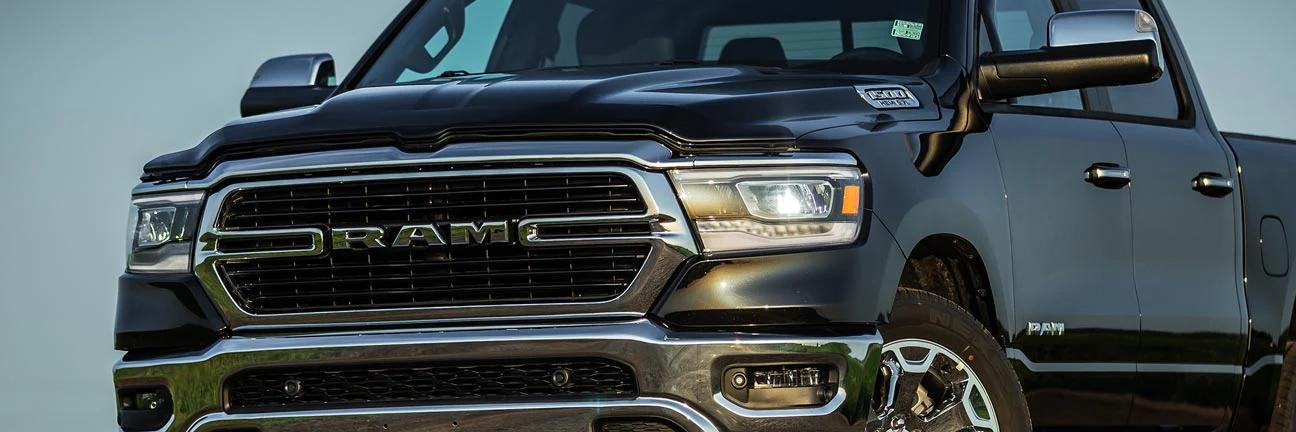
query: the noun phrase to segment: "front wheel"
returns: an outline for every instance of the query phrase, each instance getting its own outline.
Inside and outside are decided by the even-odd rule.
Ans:
[[[883,348],[880,404],[867,429],[872,431],[901,432],[1003,431],[1008,432],[1031,431],[1031,423],[1021,386],[1005,355],[991,335],[968,313],[948,300],[928,292],[902,289],[897,294],[891,322],[879,329],[886,342]]]

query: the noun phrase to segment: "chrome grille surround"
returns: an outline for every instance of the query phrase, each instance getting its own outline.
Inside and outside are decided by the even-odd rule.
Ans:
[[[196,244],[194,272],[224,312],[232,328],[332,325],[419,322],[456,322],[478,320],[518,320],[567,315],[614,317],[638,317],[647,311],[673,271],[684,259],[697,253],[692,233],[665,174],[618,166],[589,166],[585,167],[540,167],[497,169],[474,169],[308,177],[233,183],[208,195]],[[237,191],[274,186],[339,182],[360,182],[399,179],[434,179],[439,177],[524,175],[528,174],[616,174],[628,178],[642,196],[646,210],[642,214],[624,215],[523,218],[517,221],[518,243],[522,246],[581,246],[645,244],[651,246],[642,269],[620,295],[610,300],[594,302],[540,303],[513,303],[497,305],[465,305],[263,314],[245,308],[220,272],[220,263],[274,258],[311,257],[324,254],[328,248],[327,233],[319,228],[291,228],[227,231],[217,225],[228,197]],[[647,223],[653,228],[649,234],[576,237],[567,236],[545,237],[541,229],[550,227],[617,225],[627,223]],[[221,252],[217,246],[221,240],[279,239],[310,238],[310,245],[306,247],[260,251]]]
[[[331,232],[328,253],[317,256],[223,261],[217,266],[225,284],[248,312],[262,314],[370,309],[533,303],[589,303],[615,299],[624,293],[641,269],[652,247],[646,244],[571,246],[522,245],[516,240],[528,236],[545,239],[564,238],[645,237],[661,230],[648,220],[631,224],[544,224],[519,230],[516,221],[543,218],[565,219],[580,216],[637,216],[646,212],[640,189],[622,174],[585,174],[560,170],[546,174],[509,174],[434,176],[397,176],[379,181],[363,180],[237,188],[227,196],[216,229],[230,231],[315,227]],[[311,246],[309,235],[290,240],[218,241],[216,250],[225,253]],[[429,236],[430,240],[395,244],[405,226],[417,227],[405,232]],[[372,241],[337,243],[349,234],[377,235]],[[480,226],[491,226],[494,232],[474,241],[469,231]]]

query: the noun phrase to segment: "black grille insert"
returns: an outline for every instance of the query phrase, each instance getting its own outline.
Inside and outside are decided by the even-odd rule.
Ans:
[[[628,366],[605,359],[537,359],[511,362],[481,362],[373,367],[296,368],[289,370],[251,370],[234,375],[226,383],[229,411],[265,411],[408,405],[415,404],[496,401],[536,401],[633,398],[637,393],[634,375]]]
[[[353,182],[336,182],[278,186],[233,191],[227,198],[217,226],[226,229],[259,229],[312,226],[333,227],[364,227],[475,221],[512,220],[529,217],[626,214],[638,214],[645,211],[645,205],[632,181],[621,174],[527,174],[519,175],[463,176]]]
[[[264,314],[364,309],[607,301],[624,293],[646,261],[651,247],[644,245],[549,248],[530,248],[508,244],[453,248],[397,248],[362,250],[335,250],[322,257],[263,259],[220,263],[219,268],[234,295],[247,310]]]

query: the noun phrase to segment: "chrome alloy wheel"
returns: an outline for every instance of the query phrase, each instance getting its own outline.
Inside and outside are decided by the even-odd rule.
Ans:
[[[999,431],[999,423],[985,387],[965,360],[948,349],[933,342],[917,339],[904,339],[885,344],[883,348],[882,366],[883,394],[875,417],[868,425],[868,431],[895,432]]]

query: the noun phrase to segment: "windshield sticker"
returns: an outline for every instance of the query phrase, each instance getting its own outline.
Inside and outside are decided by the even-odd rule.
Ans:
[[[923,23],[901,20],[895,20],[891,33],[893,37],[915,40],[921,40],[924,27]]]

